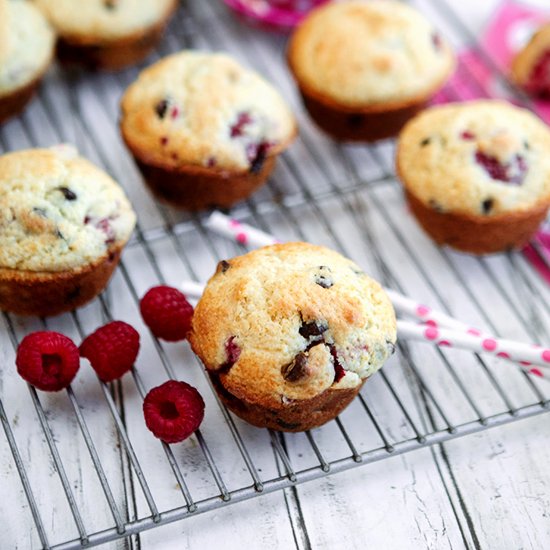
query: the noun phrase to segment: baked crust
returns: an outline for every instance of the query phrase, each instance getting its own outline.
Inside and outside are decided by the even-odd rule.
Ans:
[[[411,193],[406,190],[406,197],[411,210],[422,227],[435,242],[441,245],[448,245],[458,250],[475,254],[487,254],[522,248],[534,234],[546,217],[550,205],[541,205],[523,212],[507,213],[491,217],[483,217],[452,213],[440,213],[426,206]]]
[[[373,141],[396,135],[405,122],[425,106],[427,102],[444,84],[454,68],[454,55],[446,43],[420,14],[402,3],[353,1],[342,3],[331,3],[312,11],[303,23],[292,35],[287,52],[287,62],[301,92],[306,109],[320,127],[335,138],[348,141]]]
[[[189,340],[194,351],[203,362],[221,398],[228,407],[244,419],[256,425],[287,431],[300,431],[317,426],[335,417],[353,399],[366,379],[379,369],[393,351],[396,336],[395,315],[390,301],[379,285],[360,270],[353,262],[328,249],[304,243],[288,243],[263,248],[219,264],[217,272],[209,281],[195,311]]]
[[[0,124],[11,118],[21,113],[33,98],[42,80],[43,76],[42,74],[24,86],[13,91],[6,95],[0,96]]]
[[[62,272],[37,272],[0,268],[0,309],[6,311],[22,315],[51,316],[70,311],[87,303],[100,293],[107,285],[119,260],[124,243],[109,248],[109,253],[104,257],[88,265]]]

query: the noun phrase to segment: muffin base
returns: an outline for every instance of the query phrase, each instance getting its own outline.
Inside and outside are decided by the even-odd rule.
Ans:
[[[42,75],[40,75],[25,86],[21,87],[6,95],[0,97],[0,124],[22,112],[26,106],[32,99],[42,79]]]
[[[251,172],[229,173],[198,166],[185,166],[176,170],[152,165],[143,162],[134,155],[135,160],[142,174],[147,185],[158,198],[180,208],[193,211],[211,208],[228,208],[249,196],[264,183],[274,169],[276,162],[276,155],[267,156],[258,172]]]
[[[100,293],[107,285],[119,260],[122,249],[122,246],[110,249],[109,255],[96,262],[83,267],[64,272],[36,272],[7,269],[0,269],[0,309],[6,311],[22,315],[51,316],[70,311],[87,303]]]
[[[525,212],[516,213],[512,212],[498,215],[481,217],[462,214],[438,212],[426,206],[410,192],[406,190],[405,194],[411,209],[421,226],[436,243],[448,245],[458,250],[475,254],[486,254],[506,251],[512,249],[519,249],[526,245],[546,217],[550,205],[547,204],[533,208]]]
[[[407,121],[427,106],[428,101],[424,99],[414,102],[407,103],[389,110],[381,110],[344,108],[332,101],[322,101],[300,89],[304,105],[314,122],[325,132],[340,141],[365,142],[371,142],[396,136]]]
[[[312,429],[320,426],[333,419],[345,409],[357,395],[365,381],[354,388],[338,389],[328,389],[319,395],[311,399],[294,401],[277,409],[273,409],[257,404],[247,403],[230,393],[224,386],[220,375],[215,372],[209,371],[210,378],[220,399],[228,409],[245,421],[257,427],[287,432],[298,432]]]
[[[178,5],[174,3],[174,8],[169,11],[164,18],[153,26],[145,30],[117,40],[99,42],[93,37],[59,37],[56,50],[57,56],[61,63],[69,65],[79,64],[95,70],[117,70],[137,63],[147,57],[157,45],[161,39],[168,21]]]

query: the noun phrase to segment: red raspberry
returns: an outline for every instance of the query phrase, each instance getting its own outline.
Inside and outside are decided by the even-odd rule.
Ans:
[[[78,349],[72,340],[62,334],[51,331],[39,331],[28,335],[22,340],[18,347],[16,359],[17,370],[21,377],[37,388],[46,391],[58,391],[68,386],[74,378],[80,366],[79,361]]]
[[[184,340],[191,328],[191,322],[193,314],[193,307],[187,300],[183,293],[174,288],[166,286],[158,286],[152,288],[145,294],[140,303],[140,308],[141,314],[145,323],[151,330],[156,337],[172,342]]]
[[[130,325],[121,321],[113,321],[101,327],[84,339],[80,346],[80,355],[87,358],[100,379],[106,383],[120,377],[132,368],[138,355],[140,344],[140,338],[138,332]]]
[[[170,380],[159,386],[154,388],[146,395],[143,405],[144,418],[148,429],[158,438],[167,443],[177,443],[189,437],[200,425],[204,416],[204,401],[196,388],[184,382]]]

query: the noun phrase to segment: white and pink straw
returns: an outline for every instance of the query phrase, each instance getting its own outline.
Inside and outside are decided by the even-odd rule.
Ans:
[[[443,347],[453,347],[479,353],[488,353],[518,363],[519,367],[530,374],[544,378],[550,378],[550,349],[491,336],[446,314],[419,303],[392,290],[385,289],[397,312],[414,317],[419,323],[399,319],[397,322],[398,338],[424,341]],[[281,242],[271,235],[248,225],[239,222],[219,212],[214,212],[206,222],[207,227],[214,232],[227,237],[241,244],[253,247],[260,247]],[[203,291],[205,285],[185,280],[182,284],[182,291],[191,298],[199,298]]]

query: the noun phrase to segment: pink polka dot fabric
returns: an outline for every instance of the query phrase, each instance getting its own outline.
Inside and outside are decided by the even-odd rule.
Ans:
[[[241,15],[245,17],[252,23],[257,23],[269,28],[281,30],[289,30],[299,24],[306,14],[312,9],[317,6],[327,3],[328,0],[224,0],[224,3]]]

